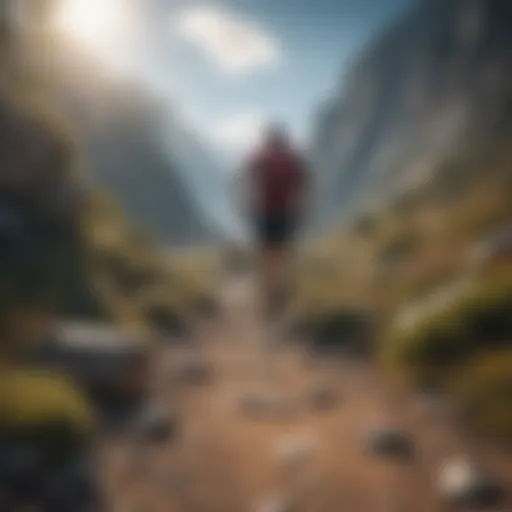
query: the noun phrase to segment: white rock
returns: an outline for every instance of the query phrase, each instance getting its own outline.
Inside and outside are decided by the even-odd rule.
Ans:
[[[446,460],[439,471],[438,480],[438,489],[443,500],[455,505],[482,508],[496,505],[501,499],[503,495],[503,489],[498,483],[483,475],[470,460],[464,457],[457,457]]]

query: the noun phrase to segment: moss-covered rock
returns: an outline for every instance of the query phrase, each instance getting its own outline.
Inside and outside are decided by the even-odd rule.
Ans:
[[[12,440],[29,441],[42,444],[53,454],[83,448],[89,444],[95,429],[96,420],[94,412],[81,392],[69,381],[52,373],[26,370],[12,369],[0,374],[0,440]]]

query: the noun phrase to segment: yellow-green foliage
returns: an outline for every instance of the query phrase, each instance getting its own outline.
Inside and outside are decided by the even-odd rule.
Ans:
[[[83,440],[90,436],[95,426],[95,417],[94,413],[81,393],[67,380],[54,374],[24,370],[11,370],[3,371],[0,375],[0,432],[8,434],[15,434],[19,431],[28,431],[36,433],[42,430],[51,434],[51,429],[55,428],[72,438],[79,440]]]
[[[499,348],[512,341],[512,281],[489,285],[479,283],[462,291],[459,295],[440,302],[435,307],[422,309],[405,324],[398,321],[392,326],[388,335],[382,343],[382,358],[387,367],[397,373],[401,373],[413,382],[422,385],[443,386],[447,378],[451,378],[454,370],[469,358],[492,347]]]
[[[214,294],[214,276],[215,256],[204,251],[198,250],[164,252],[157,245],[155,239],[146,227],[127,220],[120,206],[115,199],[93,188],[88,199],[84,222],[88,249],[90,280],[105,305],[107,317],[128,327],[147,333],[153,326],[152,318],[167,319],[169,323],[185,323],[192,317],[194,306],[198,299]]]

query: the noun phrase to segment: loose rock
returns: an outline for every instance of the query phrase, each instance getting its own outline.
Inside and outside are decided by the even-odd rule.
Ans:
[[[307,401],[311,408],[317,411],[323,411],[327,410],[332,409],[339,403],[340,397],[336,391],[336,390],[331,387],[327,386],[322,386],[313,390],[309,395]]]
[[[151,408],[144,412],[137,426],[138,437],[143,441],[151,443],[163,443],[171,440],[176,436],[177,428],[177,419],[174,415],[163,408]]]
[[[504,490],[500,484],[482,473],[467,459],[463,457],[446,460],[440,470],[438,478],[438,485],[439,491],[443,500],[448,503],[455,506],[470,507],[481,509],[498,505],[503,497]]]
[[[185,361],[178,370],[179,381],[189,385],[204,385],[209,383],[213,380],[214,372],[213,368],[205,360],[194,360]]]
[[[405,432],[399,429],[382,427],[384,428],[376,428],[372,430],[366,435],[365,444],[367,451],[374,455],[396,459],[409,460],[413,455],[414,447],[410,436]]]

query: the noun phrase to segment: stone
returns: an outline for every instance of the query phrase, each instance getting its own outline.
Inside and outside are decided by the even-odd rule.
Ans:
[[[327,386],[319,386],[311,391],[307,398],[307,401],[311,408],[317,411],[323,411],[327,410],[332,409],[337,406],[341,398],[334,388]]]
[[[157,408],[150,408],[142,413],[142,415],[137,426],[138,437],[143,441],[151,443],[162,443],[170,441],[175,438],[177,431],[177,419],[171,412],[159,407]]]
[[[503,487],[496,481],[480,472],[472,462],[464,457],[456,457],[445,461],[440,470],[438,476],[438,489],[443,500],[451,505],[481,509],[498,505],[502,500],[504,493]]]
[[[205,385],[209,383],[213,380],[214,372],[212,366],[205,361],[198,359],[192,359],[188,361],[184,361],[178,370],[179,380],[184,383],[191,385]]]
[[[407,433],[397,428],[383,427],[373,429],[367,433],[365,440],[365,445],[368,452],[377,456],[401,460],[407,460],[412,458],[414,449],[413,441]]]

